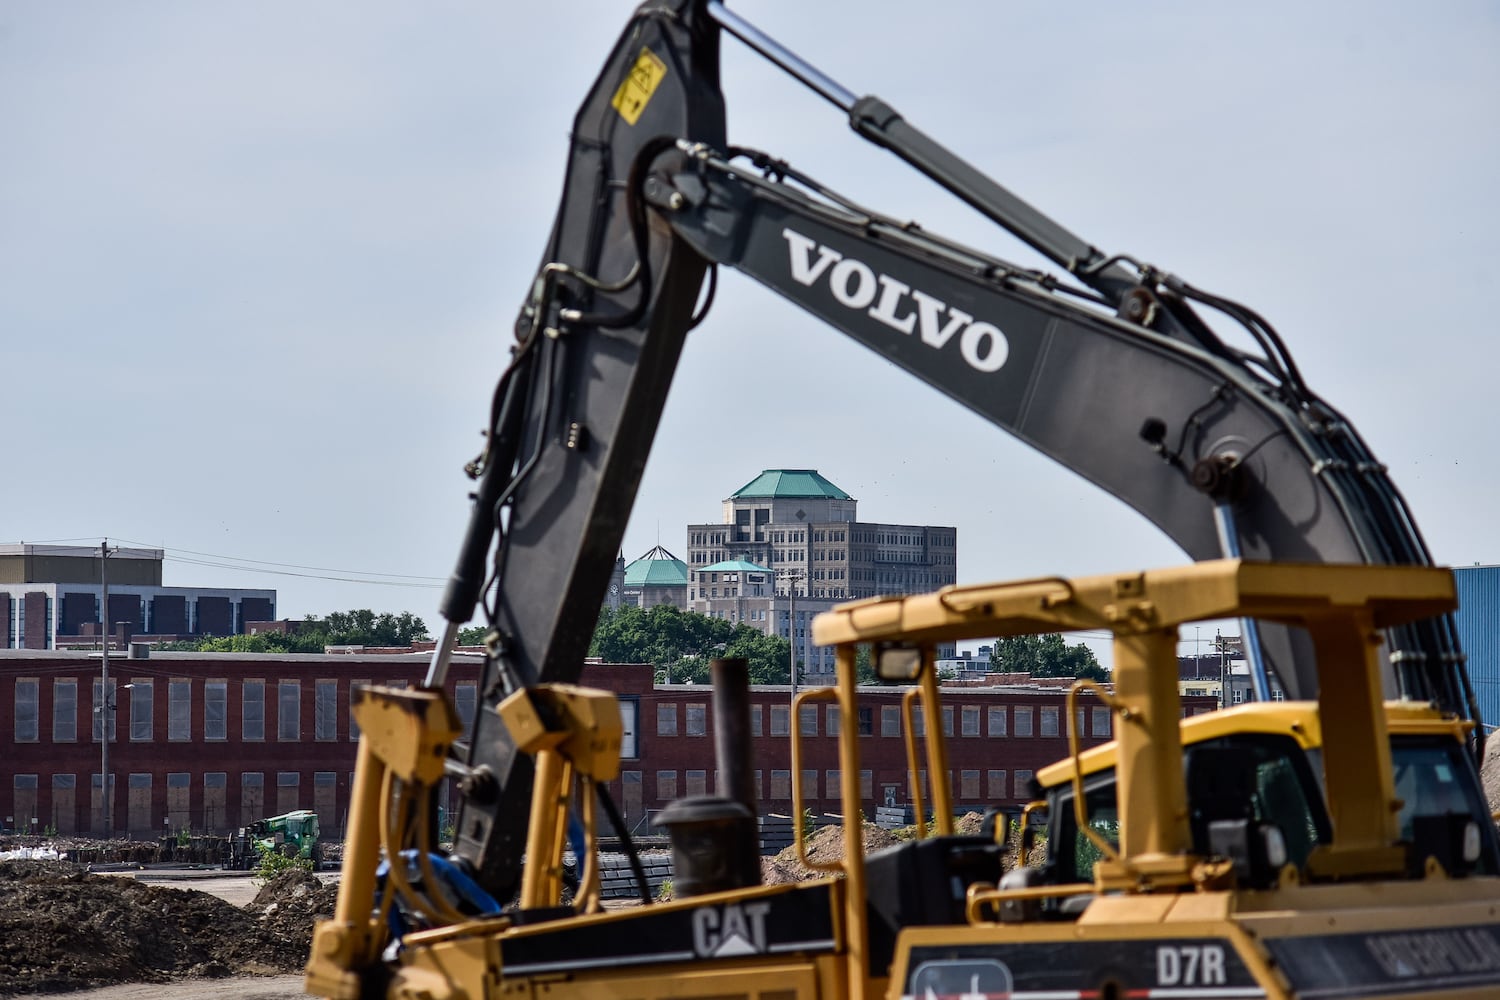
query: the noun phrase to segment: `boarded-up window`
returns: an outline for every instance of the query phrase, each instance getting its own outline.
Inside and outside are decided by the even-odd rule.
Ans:
[[[220,680],[206,681],[204,688],[204,739],[210,741],[223,741],[227,739],[227,682]]]
[[[686,736],[704,736],[706,732],[706,705],[702,703],[688,703],[686,707]]]
[[[294,811],[300,807],[300,772],[292,771],[282,771],[277,773],[277,799],[276,812],[280,814]]]
[[[40,833],[40,819],[37,812],[38,798],[38,776],[34,774],[15,774],[13,781],[13,812],[14,829],[21,832]]]
[[[187,680],[169,680],[168,741],[187,741],[191,739],[191,682]]]
[[[659,736],[677,736],[677,703],[665,703],[657,705],[657,732]]]
[[[315,682],[315,741],[331,741],[337,739],[337,717],[338,713],[337,690],[338,685],[336,680],[320,679]]]
[[[685,771],[685,795],[690,796],[702,796],[707,794],[706,775],[706,769],[690,769]]]
[[[800,773],[801,790],[805,799],[816,800],[820,798],[818,784],[819,775],[817,769],[803,769]]]
[[[314,772],[313,802],[312,807],[319,817],[320,835],[331,837],[337,836],[338,826],[337,793],[337,772],[329,771]]]
[[[969,802],[974,802],[980,798],[980,773],[978,769],[963,769],[960,773],[960,797]]]
[[[172,831],[191,830],[191,774],[186,772],[169,772],[167,776],[167,815],[168,825]]]
[[[223,772],[207,772],[203,778],[203,810],[202,825],[206,833],[224,833],[229,825],[227,813],[227,774]]]
[[[149,773],[131,773],[128,778],[128,806],[127,815],[128,831],[134,835],[154,836],[159,826],[156,822],[151,810],[152,780],[153,776]]]
[[[656,775],[657,798],[662,801],[669,801],[677,798],[677,772],[673,770],[657,770]]]
[[[954,734],[954,711],[952,706],[942,706],[941,710],[942,726],[944,737],[952,737]]]
[[[264,700],[265,684],[263,680],[244,680],[242,691],[242,739],[246,741],[263,741],[265,737],[265,707]]]
[[[987,794],[990,799],[1009,799],[1011,795],[1007,783],[1008,771],[1003,769],[995,769],[987,771]]]
[[[791,799],[791,770],[772,769],[771,773],[770,788],[770,799],[779,801]]]
[[[53,774],[51,779],[52,797],[51,825],[59,834],[70,834],[78,831],[77,819],[76,774]]]
[[[1034,772],[1030,770],[1016,770],[1014,774],[1015,788],[1015,794],[1017,798],[1029,801],[1032,797],[1034,791],[1031,787]]]
[[[965,737],[978,737],[980,728],[980,710],[979,706],[964,705],[961,711],[961,735]]]
[[[260,772],[243,772],[241,778],[241,804],[239,826],[248,826],[266,815],[264,801],[264,774]]]
[[[757,704],[750,707],[750,729],[752,737],[759,737],[763,735],[762,706]]]
[[[35,679],[20,679],[15,682],[15,715],[14,738],[15,742],[39,742],[39,681]]]
[[[54,681],[53,712],[53,742],[76,742],[78,729],[77,720],[77,680],[68,679]]]
[[[860,770],[860,795],[862,799],[867,801],[873,798],[873,772],[870,770]]]
[[[300,681],[282,680],[278,686],[278,740],[284,742],[300,742]]]
[[[838,705],[830,705],[826,707],[825,722],[825,734],[831,737],[836,737],[840,735],[841,719]]]

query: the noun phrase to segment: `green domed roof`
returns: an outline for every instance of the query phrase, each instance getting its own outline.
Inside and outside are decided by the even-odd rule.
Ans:
[[[703,567],[698,572],[714,571],[719,572],[728,572],[771,573],[771,569],[743,560],[727,560]]]
[[[777,469],[765,471],[731,495],[730,499],[741,498],[772,498],[815,497],[847,500],[852,498],[815,470]]]
[[[688,576],[686,564],[658,545],[640,558],[628,564],[625,569],[624,584],[631,587],[650,586],[687,586]]]

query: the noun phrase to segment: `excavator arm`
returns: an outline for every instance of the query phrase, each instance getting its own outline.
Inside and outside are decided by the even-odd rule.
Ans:
[[[427,681],[441,683],[456,629],[481,605],[490,627],[490,653],[471,741],[457,766],[463,794],[455,851],[494,895],[508,895],[518,878],[531,785],[530,758],[517,753],[494,707],[519,686],[577,679],[686,334],[712,303],[714,264],[739,269],[1137,509],[1194,557],[1426,565],[1429,554],[1399,494],[1351,424],[1309,390],[1273,329],[1251,311],[1126,257],[1104,255],[924,135],[875,97],[855,97],[714,1],[652,0],[638,8],[575,119],[561,207],[539,271],[516,325],[516,343],[492,404],[485,451],[469,469],[478,481],[469,529],[442,605],[446,626]],[[862,208],[765,153],[728,147],[718,75],[720,39],[725,28],[846,112],[854,130],[905,160],[1069,272],[1067,279],[1020,267]],[[1451,621],[1443,618],[1393,631],[1391,690],[1475,717]],[[1265,657],[1291,697],[1313,697],[1318,687],[1305,637],[1285,629],[1263,633]],[[1259,352],[1232,349],[1198,313],[1203,307],[1243,327]]]

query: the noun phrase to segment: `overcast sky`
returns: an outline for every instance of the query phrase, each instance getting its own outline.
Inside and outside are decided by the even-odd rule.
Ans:
[[[476,452],[489,398],[556,207],[570,119],[629,12],[629,3],[11,3],[0,4],[0,541],[133,542],[167,549],[167,584],[277,588],[283,617],[356,607],[415,612],[435,625],[439,583],[451,569],[468,511],[462,464]],[[1492,3],[1025,4],[743,1],[733,7],[855,93],[872,93],[1098,247],[1146,259],[1258,310],[1282,332],[1312,387],[1352,417],[1406,494],[1439,562],[1500,563],[1496,454],[1496,327],[1490,296],[1500,269],[1500,8]],[[631,559],[658,543],[683,555],[686,523],[718,519],[720,501],[767,467],[815,468],[859,500],[861,519],[958,526],[960,582],[1174,563],[1181,553],[1139,516],[744,278],[726,273],[713,316],[691,336],[623,547]],[[1034,258],[923,178],[852,134],[837,111],[728,40],[724,73],[731,141],[768,150],[859,201],[1025,263]],[[403,586],[351,582],[366,573]]]

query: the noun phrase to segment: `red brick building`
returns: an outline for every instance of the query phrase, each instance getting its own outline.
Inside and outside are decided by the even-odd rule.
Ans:
[[[425,654],[216,654],[153,652],[145,658],[110,658],[110,711],[100,704],[99,654],[72,650],[0,650],[0,820],[8,830],[102,833],[100,722],[111,717],[112,829],[147,838],[165,831],[226,832],[258,818],[301,808],[317,809],[324,831],[344,830],[358,733],[349,715],[350,689],[359,684],[418,685],[428,669]],[[644,832],[649,816],[677,797],[715,792],[712,692],[706,685],[653,685],[650,665],[588,664],[581,682],[619,695],[626,729],[621,776],[610,789],[632,827]],[[1004,686],[945,688],[943,713],[954,802],[962,806],[1019,805],[1033,771],[1069,752],[1064,692],[1056,687]],[[861,688],[858,719],[863,808],[911,802],[898,688]],[[751,725],[756,790],[764,813],[791,810],[790,694],[786,686],[753,687]],[[798,725],[804,739],[802,784],[809,809],[838,812],[837,732],[845,722],[831,704],[804,705]],[[466,721],[476,704],[481,659],[461,652],[453,660],[446,685]],[[1109,736],[1109,714],[1095,703],[1081,710],[1080,729],[1086,745]],[[1187,712],[1210,710],[1213,698],[1185,698]]]

